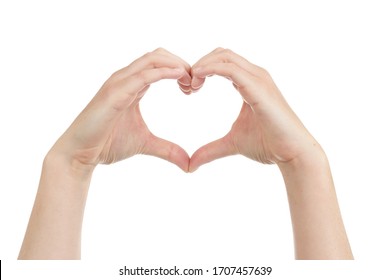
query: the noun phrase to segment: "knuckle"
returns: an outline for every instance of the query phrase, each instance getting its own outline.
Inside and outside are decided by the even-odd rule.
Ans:
[[[146,69],[137,73],[132,77],[134,81],[138,81],[142,87],[149,85],[151,83],[151,79],[155,80],[153,79],[159,80],[163,78],[164,74],[164,72],[163,71]],[[153,72],[153,73],[151,72],[152,70]]]
[[[265,79],[271,79],[271,76],[269,72],[264,68],[258,66],[259,75]]]
[[[168,52],[164,49],[165,48],[160,47],[156,48],[153,52],[162,53]]]
[[[233,60],[234,52],[229,49],[224,49],[218,53],[219,58],[221,62],[228,63]]]
[[[221,47],[217,47],[217,48],[213,50],[213,54],[214,53],[220,52],[224,50],[225,49]]]
[[[233,54],[233,51],[231,49],[227,48],[223,50],[223,52],[225,55],[229,55]]]
[[[120,77],[122,72],[122,68],[121,70],[118,70],[111,74],[111,75],[107,81],[108,82],[112,82],[117,81]]]
[[[154,55],[154,52],[149,52],[145,53],[142,57],[142,58],[147,60],[151,59]]]
[[[109,94],[117,88],[118,83],[120,79],[119,78],[120,74],[119,75],[118,71],[112,74],[108,80],[106,80],[102,87],[102,91],[106,92]]]
[[[222,55],[225,59],[229,60],[234,56],[234,52],[230,49],[225,49],[222,51]]]
[[[138,80],[144,85],[148,84],[147,83],[147,71],[145,70],[143,70],[134,75],[134,78]]]

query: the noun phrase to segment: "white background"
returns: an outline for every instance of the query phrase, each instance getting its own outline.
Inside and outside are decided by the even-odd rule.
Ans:
[[[29,276],[63,279],[94,275],[120,279],[116,271],[123,266],[156,266],[207,267],[222,265],[274,265],[274,279],[284,276],[315,277],[370,275],[382,270],[379,263],[387,263],[390,247],[389,158],[390,82],[390,9],[385,1],[197,1],[0,1],[0,125],[1,132],[0,191],[0,259],[5,260],[3,274],[18,279]],[[291,225],[283,181],[276,166],[264,166],[239,156],[222,159],[204,166],[193,174],[186,174],[170,163],[148,156],[137,156],[111,166],[98,166],[93,177],[84,219],[81,263],[16,262],[38,185],[42,160],[48,150],[111,74],[145,53],[161,46],[192,63],[219,46],[229,48],[269,71],[291,106],[324,148],[330,160],[344,221],[356,260],[352,263],[290,262],[294,258]],[[174,81],[163,81],[152,86],[142,102],[142,113],[152,132],[179,144],[191,154],[200,146],[225,134],[238,114],[241,104],[240,96],[225,78],[208,78],[203,89],[192,96],[182,95]]]

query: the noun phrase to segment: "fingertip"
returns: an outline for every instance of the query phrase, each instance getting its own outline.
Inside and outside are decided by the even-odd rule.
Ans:
[[[191,86],[189,85],[182,85],[179,81],[178,83],[179,87],[182,92],[187,95],[190,95],[192,91]]]
[[[196,92],[197,91],[203,86],[205,80],[206,79],[202,78],[193,77],[192,80],[191,84],[191,88],[192,92]]]
[[[179,149],[178,155],[174,158],[167,159],[176,165],[182,170],[187,173],[188,173],[190,164],[190,158],[188,154],[184,149],[180,148]]]
[[[181,91],[186,95],[191,95],[192,91],[191,89],[187,90],[183,90],[181,87]]]
[[[189,170],[189,165],[188,164],[184,166],[183,164],[183,166],[177,165],[182,171],[186,173],[190,173]]]
[[[199,167],[197,167],[189,165],[188,172],[189,173],[193,173],[198,170]]]
[[[189,165],[188,170],[189,173],[192,173],[199,169],[199,167],[205,163],[204,161],[203,152],[204,148],[202,147],[201,147],[193,153],[189,161]]]
[[[179,86],[183,93],[188,94],[191,92],[191,85],[192,79],[189,73],[184,69],[181,76],[178,78],[177,82]]]
[[[186,173],[191,173],[190,170],[190,157],[188,157],[188,160],[186,165],[182,167],[179,167]]]
[[[177,144],[171,142],[152,135],[149,141],[147,141],[146,150],[145,148],[144,154],[155,156],[168,161],[174,164],[184,171],[184,172],[188,172],[190,158],[187,152]]]
[[[203,165],[218,159],[228,156],[236,154],[236,152],[231,144],[228,135],[217,140],[211,142],[196,150],[190,159],[189,168],[189,172],[193,172]]]

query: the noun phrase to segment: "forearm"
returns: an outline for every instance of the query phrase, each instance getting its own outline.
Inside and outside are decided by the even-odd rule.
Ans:
[[[297,259],[352,259],[353,257],[343,223],[338,203],[330,168],[325,154],[319,149],[312,153],[308,156],[279,165],[285,181],[290,209],[294,235],[295,253]]]
[[[81,244],[81,232],[84,209],[91,177],[92,172],[87,172],[76,169],[57,156],[50,153],[45,159],[43,166],[40,183],[30,219],[21,250],[19,255],[19,259],[80,259]]]

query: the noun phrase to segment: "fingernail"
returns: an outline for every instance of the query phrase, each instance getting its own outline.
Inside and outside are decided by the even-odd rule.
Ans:
[[[178,79],[178,84],[183,86],[187,86],[188,87],[192,85],[189,83],[184,83],[179,80]]]
[[[193,91],[189,88],[190,89],[185,89],[181,87],[180,88],[185,94],[189,94]]]
[[[192,89],[196,89],[199,88],[199,84],[198,86],[194,86],[198,83],[199,79],[195,77],[193,77],[191,83],[191,87]]]
[[[201,85],[194,87],[196,86],[191,85],[192,90],[196,90],[196,91],[198,90],[202,87],[202,83]]]

